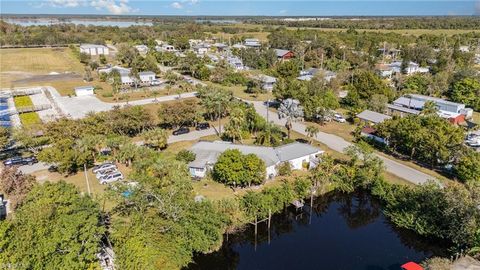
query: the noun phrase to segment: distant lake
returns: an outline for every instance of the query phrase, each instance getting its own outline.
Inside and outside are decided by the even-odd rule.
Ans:
[[[194,263],[190,264],[187,269],[250,269],[273,269],[278,270],[282,269],[371,270],[400,270],[400,265],[409,261],[419,262],[432,256],[447,256],[446,251],[447,247],[421,237],[410,231],[400,229],[391,224],[382,213],[380,204],[368,194],[359,192],[351,194],[331,194],[315,200],[312,218],[309,214],[308,205],[303,212],[290,208],[273,216],[270,237],[265,223],[259,226],[257,240],[255,241],[253,225],[248,225],[247,230],[226,237],[222,247],[219,251],[209,254],[199,254],[194,257]]]
[[[54,19],[48,20],[50,19],[5,19],[6,22],[23,26],[49,25],[62,24],[67,24],[84,25],[89,26],[87,25],[100,26],[115,26],[119,27],[140,26],[152,26],[153,24],[152,22],[134,21],[126,21],[108,20],[102,21],[104,20],[73,20],[61,21]]]

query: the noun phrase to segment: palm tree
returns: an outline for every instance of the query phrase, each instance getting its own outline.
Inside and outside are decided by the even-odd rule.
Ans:
[[[288,99],[284,100],[281,104],[278,110],[278,114],[280,118],[286,118],[286,122],[285,127],[287,128],[288,134],[288,138],[290,139],[291,132],[292,126],[292,122],[293,122],[299,119],[303,118],[304,112],[303,114],[303,109],[300,105],[299,101],[294,99]]]
[[[307,132],[307,136],[311,138],[310,141],[310,145],[312,142],[313,138],[317,136],[317,135],[320,131],[318,127],[314,125],[310,125],[306,127],[305,132]]]
[[[282,140],[283,134],[279,127],[271,123],[267,123],[264,128],[264,129],[258,132],[256,137],[255,144],[266,146],[279,145]]]
[[[431,101],[426,101],[424,104],[423,108],[421,112],[421,114],[426,116],[429,115],[436,115],[437,111],[438,113],[438,108],[435,102]]]
[[[141,135],[143,139],[145,144],[152,147],[156,149],[160,149],[166,147],[167,145],[168,134],[167,133],[164,129],[158,128],[153,129],[144,131]]]
[[[244,112],[241,108],[237,107],[238,108],[234,108],[230,114],[229,121],[226,125],[225,128],[225,133],[228,137],[232,138],[233,143],[235,143],[236,138],[237,139],[241,142],[242,142],[242,132],[244,128],[246,125],[245,113]]]
[[[201,100],[203,106],[206,110],[211,119],[215,119],[219,121],[219,129],[218,133],[221,134],[221,117],[225,116],[226,112],[227,112],[228,106],[231,102],[232,97],[232,93],[223,89],[219,88],[208,89],[204,88],[199,90],[199,96]]]
[[[121,83],[121,75],[118,70],[115,70],[115,69],[111,71],[108,76],[109,78],[109,80],[108,80],[112,87],[112,91],[115,98],[115,101],[118,102],[118,94],[120,89]]]

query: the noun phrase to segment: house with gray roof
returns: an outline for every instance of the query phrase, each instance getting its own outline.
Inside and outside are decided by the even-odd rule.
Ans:
[[[270,147],[235,144],[229,142],[217,141],[212,142],[204,141],[200,141],[191,147],[189,150],[196,154],[196,159],[188,164],[190,173],[192,177],[203,178],[209,170],[211,170],[221,154],[225,151],[231,149],[236,149],[245,154],[254,154],[264,161],[266,166],[266,174],[269,179],[277,175],[277,166],[282,163],[289,162],[292,169],[297,170],[302,169],[304,163],[309,164],[310,167],[314,167],[318,162],[317,156],[321,155],[324,151],[307,144],[296,142],[277,147]]]
[[[368,110],[364,110],[364,111],[356,115],[362,121],[368,124],[378,124],[383,122],[384,121],[392,118],[391,116],[376,112]]]

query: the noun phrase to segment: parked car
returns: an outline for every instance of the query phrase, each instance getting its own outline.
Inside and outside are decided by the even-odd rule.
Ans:
[[[152,80],[150,84],[152,85],[150,86],[157,86],[161,85],[162,82],[159,80]]]
[[[123,174],[121,172],[117,172],[112,174],[111,174],[100,178],[99,180],[100,184],[104,184],[111,183],[116,181],[123,180]]]
[[[186,134],[190,132],[190,130],[186,127],[182,127],[178,129],[174,131],[173,130],[173,135],[178,136],[176,135]]]
[[[201,130],[209,129],[210,127],[209,123],[207,122],[203,122],[205,123],[198,123],[195,129],[198,131]]]
[[[92,172],[96,174],[97,173],[101,171],[112,169],[116,169],[117,168],[115,164],[108,162],[97,166],[93,167]]]
[[[38,162],[35,156],[27,157],[22,157],[18,156],[16,157],[10,158],[4,161],[3,164],[6,166],[25,165],[33,165],[33,164]]]
[[[115,173],[115,172],[119,172],[118,171],[116,168],[112,168],[112,169],[105,170],[97,172],[96,174],[96,178],[99,179],[104,176]]]
[[[346,121],[346,119],[340,114],[339,113],[335,113],[333,117],[334,120],[341,123],[345,123]]]

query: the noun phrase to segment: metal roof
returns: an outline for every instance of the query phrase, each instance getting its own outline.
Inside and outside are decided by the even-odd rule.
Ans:
[[[418,110],[407,108],[402,106],[398,106],[393,104],[388,104],[387,107],[388,108],[392,110],[403,112],[411,114],[415,114],[416,115],[420,114],[420,111]]]
[[[277,56],[278,57],[282,57],[286,54],[292,51],[281,49],[274,49]]]
[[[358,114],[357,113],[357,117],[363,120],[365,120],[374,123],[380,123],[388,119],[391,119],[392,117],[387,115],[372,111],[368,110],[366,110],[362,112]]]

